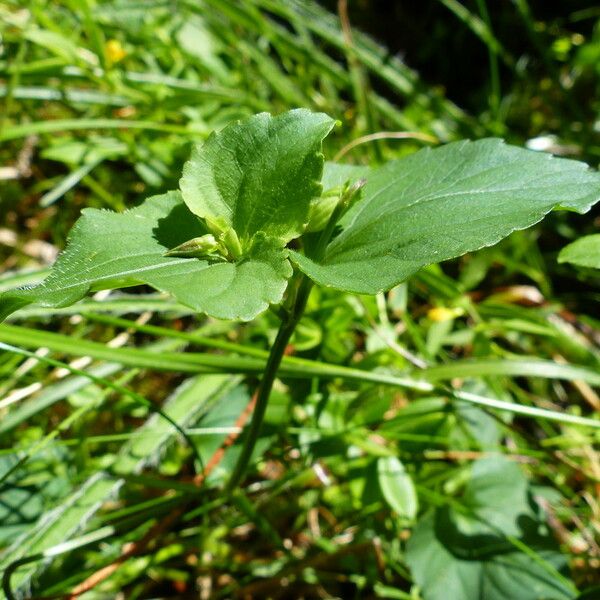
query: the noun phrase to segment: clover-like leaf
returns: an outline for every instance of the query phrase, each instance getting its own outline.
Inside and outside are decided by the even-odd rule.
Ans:
[[[86,208],[70,234],[67,248],[57,261],[50,275],[38,286],[13,290],[0,295],[0,320],[18,308],[31,303],[51,307],[71,305],[90,291],[144,284],[172,294],[182,303],[198,311],[220,318],[250,320],[273,303],[280,301],[292,271],[283,248],[262,234],[257,235],[244,257],[235,262],[166,256],[167,252],[189,240],[207,234],[202,224],[187,208],[177,191],[148,199],[139,207],[123,213]]]
[[[551,210],[561,207],[585,213],[600,197],[600,174],[589,170],[585,164],[507,145],[497,139],[486,139],[474,142],[464,141],[452,143],[437,149],[424,149],[406,158],[391,162],[368,174],[362,200],[349,210],[341,222],[343,230],[329,245],[321,265],[296,252],[291,253],[292,260],[317,283],[350,292],[370,294],[389,289],[407,278],[425,265],[442,261],[494,244],[512,232],[533,225]]]
[[[310,201],[321,194],[321,178],[324,160],[321,151],[322,142],[336,122],[324,113],[314,113],[304,109],[296,109],[274,117],[267,113],[261,113],[243,121],[228,126],[218,133],[212,134],[205,143],[195,148],[189,161],[185,164],[180,185],[184,201],[192,212],[206,221],[209,227],[218,230],[233,229],[244,249],[251,241],[253,236],[260,231],[284,245],[301,234],[308,219]]]

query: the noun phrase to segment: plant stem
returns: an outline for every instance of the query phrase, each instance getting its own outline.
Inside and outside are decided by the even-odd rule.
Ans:
[[[226,493],[232,493],[243,479],[261,430],[273,384],[289,341],[304,311],[313,284],[306,276],[301,275],[297,289],[291,308],[282,321],[275,340],[269,354],[261,382],[259,387],[254,411],[247,435],[239,457],[233,472],[226,486]]]
[[[274,343],[270,351],[258,392],[254,411],[249,430],[233,473],[226,487],[226,492],[231,493],[242,480],[250,460],[261,429],[273,384],[283,358],[285,350],[294,331],[304,312],[313,283],[306,275],[297,272],[290,285],[291,290],[296,281],[295,292],[291,293],[283,309],[283,317]],[[364,185],[364,181],[359,181],[345,190],[321,234],[315,246],[306,249],[307,254],[316,262],[321,262],[325,255],[328,244],[333,234],[337,222]]]

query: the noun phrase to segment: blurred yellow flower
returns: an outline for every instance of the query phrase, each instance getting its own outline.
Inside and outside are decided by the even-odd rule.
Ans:
[[[461,316],[464,312],[464,310],[460,308],[434,307],[428,311],[427,316],[430,320],[437,322],[447,321],[455,318]]]
[[[111,39],[106,42],[105,46],[105,50],[107,58],[110,64],[114,64],[119,62],[126,56],[126,52],[123,47],[120,41],[113,39]]]

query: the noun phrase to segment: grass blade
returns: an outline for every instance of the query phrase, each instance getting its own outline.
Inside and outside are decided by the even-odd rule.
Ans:
[[[43,346],[55,351],[87,356],[102,360],[117,360],[124,365],[167,371],[175,371],[187,373],[261,373],[265,363],[263,359],[196,353],[183,354],[164,352],[157,356],[141,349],[125,348],[107,348],[101,344],[84,340],[75,340],[59,334],[38,331],[16,326],[0,325],[0,342],[36,348]],[[600,429],[600,421],[499,400],[461,393],[460,397],[452,390],[436,388],[434,384],[422,378],[424,374],[439,379],[456,377],[458,372],[453,364],[430,368],[418,372],[419,379],[378,372],[302,359],[285,357],[279,371],[280,376],[294,378],[340,378],[350,381],[392,386],[428,393],[439,391],[457,399],[480,404],[487,402],[488,407],[540,418]],[[476,361],[462,364],[462,376],[480,376],[507,374],[586,381],[597,385],[599,376],[596,371],[579,366],[561,365],[548,361]]]
[[[49,549],[65,542],[82,530],[107,499],[114,497],[125,482],[124,475],[135,474],[158,459],[165,447],[173,437],[173,430],[169,425],[160,423],[158,415],[152,415],[140,431],[152,431],[154,435],[137,437],[125,445],[119,453],[113,469],[119,476],[104,472],[96,473],[59,506],[19,538],[0,555],[0,570],[5,570],[13,563],[30,555],[42,554]],[[213,404],[234,390],[238,383],[238,377],[214,375],[189,379],[178,388],[164,405],[163,410],[182,427],[193,425]],[[29,589],[34,575],[44,568],[44,564],[29,563],[12,576],[13,589],[25,595]]]

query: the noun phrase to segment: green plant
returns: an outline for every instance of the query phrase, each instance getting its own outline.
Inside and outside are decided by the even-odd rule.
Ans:
[[[512,232],[533,225],[554,208],[585,212],[600,198],[600,176],[581,163],[512,147],[496,139],[455,142],[438,149],[427,149],[377,168],[324,163],[321,144],[336,123],[327,115],[298,109],[273,117],[265,112],[224,128],[195,149],[184,169],[179,191],[151,198],[138,207],[122,214],[86,209],[70,235],[68,247],[46,279],[36,286],[4,292],[0,297],[0,319],[33,302],[46,307],[65,307],[83,298],[90,291],[144,284],[172,294],[180,303],[217,318],[251,320],[270,306],[275,307],[281,324],[265,365],[252,422],[242,453],[228,486],[231,491],[242,479],[258,436],[271,390],[289,340],[299,323],[313,284],[360,294],[373,294],[390,289],[425,266],[494,244]]]
[[[425,267],[388,292],[364,297],[315,285],[281,363],[246,479],[231,495],[223,492],[246,438],[257,385],[280,322],[279,303],[250,321],[217,320],[150,288],[99,292],[66,307],[24,306],[0,325],[0,597],[87,597],[379,597],[417,600],[597,598],[597,505],[600,371],[597,269],[556,263],[559,248],[593,231],[594,216],[557,211],[535,226],[461,258]],[[598,116],[598,10],[569,3],[439,1],[424,11],[418,4],[297,0],[95,1],[1,0],[0,11],[0,292],[41,282],[83,207],[124,210],[176,187],[191,147],[228,123],[265,110],[277,114],[296,106],[343,117],[343,125],[326,137],[325,156],[371,166],[415,153],[422,145],[497,136],[516,144],[598,165],[600,150],[593,128]],[[215,263],[227,263],[216,235],[175,251],[192,264],[202,250]],[[317,217],[287,249],[299,250],[320,227]],[[580,246],[566,258],[589,263],[593,255]],[[324,194],[320,214],[325,219],[338,197]],[[468,78],[455,69],[471,57]]]

